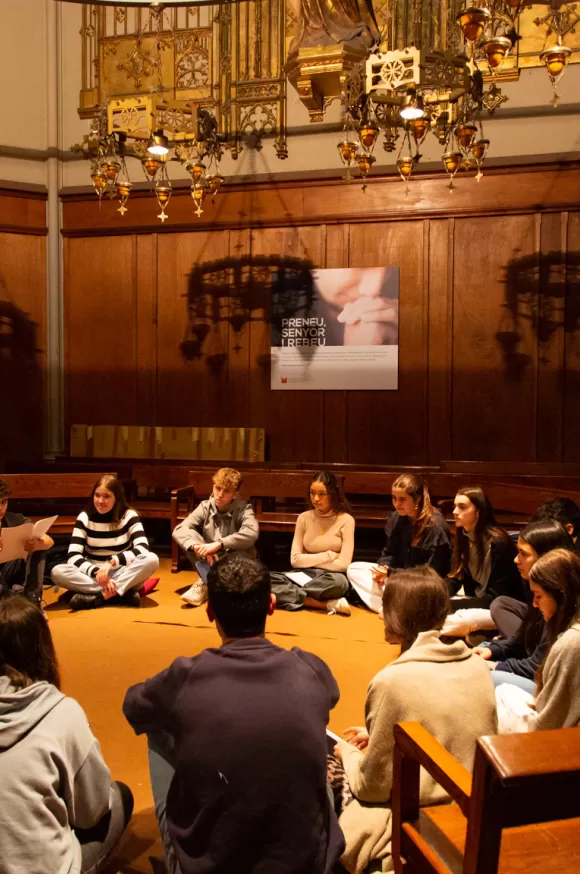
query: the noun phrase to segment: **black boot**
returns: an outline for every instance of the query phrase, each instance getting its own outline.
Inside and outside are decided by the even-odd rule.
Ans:
[[[105,601],[101,593],[93,594],[75,593],[70,600],[70,606],[73,611],[92,609],[104,606]]]
[[[139,591],[134,589],[130,589],[121,596],[120,597],[120,601],[122,605],[127,606],[136,607],[140,607],[140,603],[141,599]]]

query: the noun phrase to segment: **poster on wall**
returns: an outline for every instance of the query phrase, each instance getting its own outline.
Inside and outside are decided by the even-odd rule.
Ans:
[[[374,267],[309,270],[300,275],[278,272],[273,276],[272,295],[271,390],[393,390],[398,388],[399,279],[399,267]]]

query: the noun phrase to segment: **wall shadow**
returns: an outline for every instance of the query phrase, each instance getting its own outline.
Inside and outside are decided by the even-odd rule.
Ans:
[[[38,344],[38,325],[30,319],[29,315],[7,300],[0,300],[0,470],[4,469],[7,459],[16,457],[33,459],[41,457],[43,449],[43,381]]]
[[[314,299],[313,265],[309,260],[273,254],[268,256],[251,255],[226,258],[194,265],[188,278],[186,335],[180,345],[180,352],[185,361],[204,359],[209,370],[220,371],[228,359],[228,344],[224,345],[221,327],[226,323],[238,336],[252,321],[269,324],[274,314],[276,320],[311,311]],[[263,353],[257,363],[265,367],[270,364],[270,356]],[[275,282],[277,292],[273,302],[272,291]]]
[[[518,349],[522,336],[522,325],[530,323],[539,342],[540,362],[547,363],[542,351],[542,344],[547,344],[561,327],[568,336],[580,328],[580,252],[563,252],[559,250],[514,259],[509,262],[505,271],[505,302],[503,306],[507,319],[502,319],[502,324],[495,336],[503,355],[508,379],[519,380],[530,362],[529,356]]]

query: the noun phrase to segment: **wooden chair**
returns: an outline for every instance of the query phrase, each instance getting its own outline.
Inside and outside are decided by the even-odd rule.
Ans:
[[[401,723],[394,728],[395,741],[392,804],[393,815],[392,850],[396,874],[555,874],[577,874],[580,866],[580,728],[480,738],[476,748],[473,776],[418,723]],[[419,808],[419,778],[422,766],[448,794],[454,803]]]

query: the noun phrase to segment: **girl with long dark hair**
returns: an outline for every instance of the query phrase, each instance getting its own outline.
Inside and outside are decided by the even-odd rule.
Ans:
[[[295,610],[305,606],[325,610],[330,613],[340,613],[350,615],[350,606],[345,597],[349,587],[345,571],[351,562],[354,549],[354,537],[355,521],[348,511],[348,504],[338,481],[332,472],[322,471],[315,475],[311,481],[308,494],[310,509],[300,515],[297,520],[291,550],[292,572],[271,574],[272,590],[276,595],[278,606],[288,610]]]
[[[474,648],[474,652],[484,658],[493,672],[492,678],[496,686],[509,681],[533,694],[535,689],[535,675],[547,652],[549,645],[547,627],[539,610],[534,607],[530,594],[527,604],[501,595],[490,606],[491,618],[504,637]],[[574,545],[572,539],[559,522],[547,519],[530,523],[519,534],[517,547],[518,551],[515,562],[522,579],[527,584],[532,568],[539,557],[555,549],[566,549],[572,552]],[[511,634],[506,633],[507,628],[511,630]]]
[[[432,505],[427,483],[423,477],[417,474],[402,474],[392,484],[392,497],[394,512],[390,514],[385,528],[386,542],[376,567],[367,562],[355,562],[350,565],[347,572],[348,579],[368,608],[379,613],[382,606],[382,591],[387,576],[401,570],[428,564],[444,578],[450,570],[451,545],[447,524],[441,512]]]
[[[71,607],[76,610],[100,607],[114,598],[124,604],[136,607],[140,605],[139,590],[159,566],[158,556],[149,551],[148,541],[138,514],[128,505],[122,484],[115,475],[105,475],[98,480],[93,489],[89,505],[77,518],[69,547],[67,563],[58,565],[52,571],[51,577],[54,584],[75,592],[71,600]]]
[[[0,804],[2,811],[2,826],[0,830],[0,860],[3,874],[46,874],[69,874],[73,871],[95,873],[102,869],[125,830],[131,816],[133,800],[129,787],[113,782],[84,712],[77,702],[61,694],[58,665],[48,623],[40,608],[21,594],[0,599]]]
[[[453,544],[452,571],[449,578],[453,596],[463,587],[464,596],[455,602],[451,607],[488,607],[497,596],[506,595],[524,600],[521,579],[514,563],[516,548],[509,534],[496,522],[492,505],[480,486],[460,488],[455,496],[453,513],[456,529]]]

